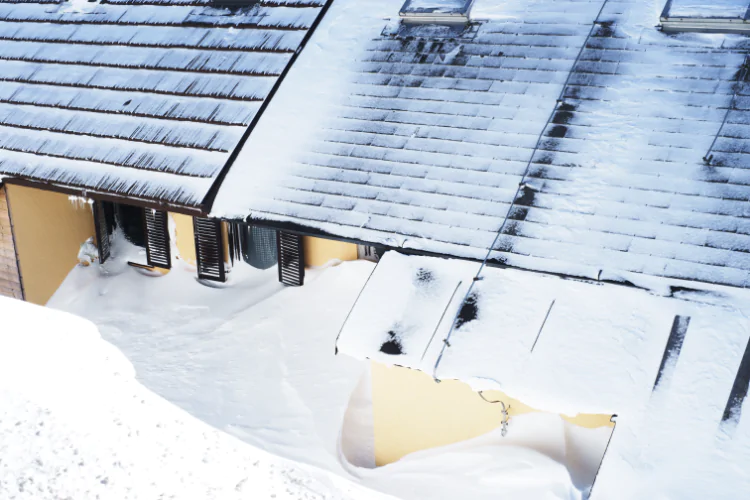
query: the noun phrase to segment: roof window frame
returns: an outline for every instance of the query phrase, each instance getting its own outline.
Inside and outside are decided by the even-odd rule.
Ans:
[[[748,5],[743,18],[726,16],[705,17],[683,16],[673,16],[670,14],[673,0],[667,0],[663,9],[660,15],[660,27],[662,31],[673,33],[686,32],[711,33],[736,34],[750,34],[750,0],[748,0]]]
[[[464,3],[461,7],[449,12],[441,12],[437,10],[441,7],[437,4],[432,8],[423,8],[419,10],[410,10],[415,2],[425,2],[425,0],[405,0],[399,12],[399,17],[403,23],[412,24],[430,24],[455,25],[468,24],[470,21],[470,13],[476,0],[460,0]]]

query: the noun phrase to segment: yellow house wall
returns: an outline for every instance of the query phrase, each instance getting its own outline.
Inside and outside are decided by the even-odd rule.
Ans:
[[[357,260],[358,256],[356,244],[327,239],[305,236],[303,239],[303,243],[305,255],[305,265],[312,267],[324,265],[329,261],[333,259],[338,259],[344,261]]]
[[[16,248],[26,300],[43,306],[57,289],[70,271],[78,262],[77,257],[81,244],[94,235],[94,225],[91,207],[87,204],[77,204],[70,201],[67,195],[16,185],[6,185],[8,199],[14,229]]]
[[[180,258],[191,265],[195,265],[197,261],[194,236],[193,218],[189,215],[174,213],[170,213],[175,225],[175,242]]]
[[[375,460],[378,467],[398,460],[409,453],[430,448],[447,445],[480,436],[501,426],[502,416],[499,404],[491,404],[483,400],[478,393],[462,382],[453,380],[445,380],[438,384],[428,375],[422,372],[399,367],[391,367],[371,361]],[[509,413],[511,417],[536,410],[498,391],[484,391],[483,396],[490,401],[502,400],[510,409]],[[592,415],[580,414],[574,417],[562,417],[573,423],[590,428],[611,426],[610,415]]]

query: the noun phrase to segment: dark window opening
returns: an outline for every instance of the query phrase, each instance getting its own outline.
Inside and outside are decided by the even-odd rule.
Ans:
[[[118,204],[114,204],[113,211],[115,226],[120,228],[128,241],[137,246],[146,248],[146,238],[144,222],[144,209],[140,207],[116,203]]]
[[[374,262],[378,262],[383,256],[387,249],[384,247],[376,245],[363,245],[359,244],[358,247],[358,259],[368,260]]]
[[[269,269],[278,263],[277,247],[277,235],[276,230],[272,229],[254,226],[239,222],[233,222],[229,224],[229,238],[230,258],[233,263],[241,260],[258,269]]]

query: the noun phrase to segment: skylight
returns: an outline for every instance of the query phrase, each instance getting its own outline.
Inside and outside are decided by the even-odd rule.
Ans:
[[[424,23],[466,23],[469,19],[469,13],[475,0],[406,0],[400,11],[400,16],[405,22]]]
[[[748,19],[750,0],[669,0],[666,5],[661,15],[662,28],[666,31],[687,31],[733,33],[750,33],[750,25]]]

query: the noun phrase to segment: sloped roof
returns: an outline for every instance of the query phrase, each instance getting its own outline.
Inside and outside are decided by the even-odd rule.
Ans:
[[[322,9],[325,0],[261,0],[241,9],[212,8],[210,0],[103,0],[97,3],[78,0],[64,2],[0,0],[0,174],[191,206],[199,206]]]
[[[350,83],[336,86],[321,76],[324,87],[306,87],[315,100],[308,108],[315,116],[287,135],[286,141],[302,146],[276,154],[252,140],[243,151],[215,205],[216,213],[294,223],[342,237],[474,259],[483,259],[498,230],[504,226],[491,261],[520,267],[598,278],[637,273],[743,286],[750,282],[750,86],[738,80],[748,47],[747,38],[729,35],[668,34],[658,31],[659,10],[649,2],[565,0],[476,2],[473,16],[490,18],[460,33],[428,26],[407,28],[380,20],[386,11],[397,17],[399,1],[366,1],[354,6],[336,3],[310,42],[324,49],[301,57],[284,86],[290,92],[317,75],[335,73]],[[266,125],[305,113],[302,100],[287,92],[270,107]],[[702,161],[718,133],[710,166]]]

